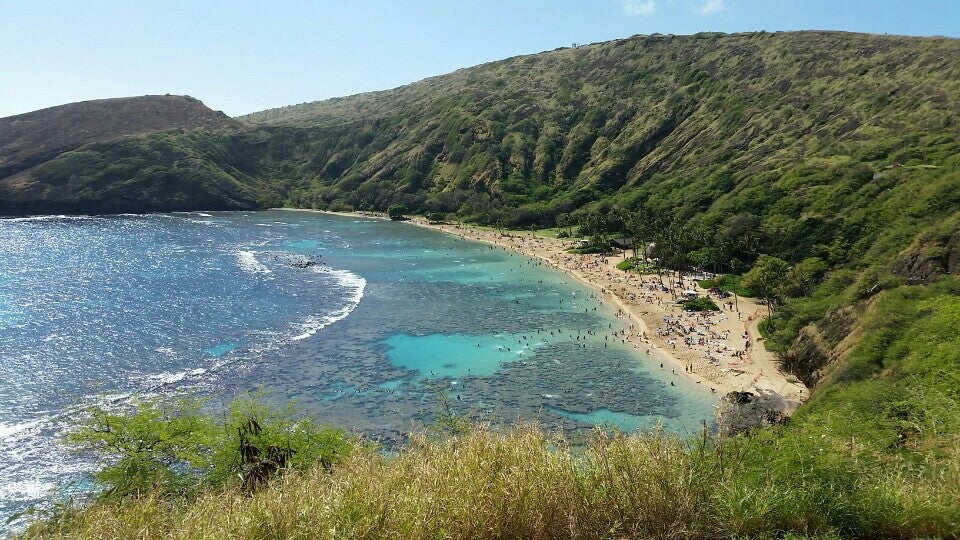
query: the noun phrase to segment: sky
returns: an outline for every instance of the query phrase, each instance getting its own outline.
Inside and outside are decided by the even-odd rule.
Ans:
[[[0,118],[69,102],[102,98],[166,93],[190,95],[232,116],[269,108],[394,87],[469,66],[513,56],[643,34],[690,34],[703,31],[737,32],[817,29],[912,35],[960,37],[960,0],[439,0],[405,1],[367,0],[311,1],[181,0],[151,1],[0,0]]]

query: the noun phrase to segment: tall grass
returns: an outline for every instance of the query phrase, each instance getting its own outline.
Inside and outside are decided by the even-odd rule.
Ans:
[[[368,448],[355,452],[331,473],[321,467],[286,475],[252,496],[233,487],[203,494],[195,499],[170,499],[155,494],[127,500],[104,500],[35,525],[24,536],[51,538],[236,538],[240,539],[317,538],[467,538],[752,538],[842,537],[875,538],[958,537],[960,526],[960,450],[926,463],[899,464],[888,462],[882,467],[853,459],[807,453],[812,448],[780,447],[771,433],[719,442],[708,437],[691,442],[657,433],[631,436],[595,434],[584,447],[569,447],[562,437],[544,434],[535,426],[523,425],[501,432],[477,425],[467,433],[442,440],[415,437],[397,453],[388,456]]]

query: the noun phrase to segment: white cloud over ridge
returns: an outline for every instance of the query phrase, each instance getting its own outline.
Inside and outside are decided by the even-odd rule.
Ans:
[[[629,15],[638,16],[643,16],[652,15],[656,9],[656,4],[655,0],[619,0],[619,3],[624,11]]]
[[[726,0],[687,0],[685,2],[674,0],[665,0],[666,6],[666,11],[671,11],[675,8],[680,8],[676,4],[685,4],[694,14],[705,17],[716,15],[730,10]],[[659,0],[614,0],[614,2],[620,6],[624,13],[631,16],[649,16],[654,15],[657,11]]]
[[[702,4],[693,11],[702,16],[707,16],[716,14],[725,11],[729,9],[724,0],[705,0]]]

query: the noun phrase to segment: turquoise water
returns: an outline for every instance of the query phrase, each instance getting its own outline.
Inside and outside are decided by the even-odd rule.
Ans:
[[[232,342],[216,345],[205,350],[211,356],[215,357],[219,357],[224,355],[236,349],[239,345],[239,343]]]
[[[436,379],[449,378],[454,379],[467,376],[487,377],[495,375],[500,369],[502,364],[521,360],[525,355],[533,353],[533,347],[547,343],[535,340],[533,344],[524,336],[517,335],[473,336],[461,334],[450,335],[442,334],[432,334],[424,336],[413,336],[405,334],[395,334],[382,342],[387,348],[387,357],[393,365],[414,372],[418,377]]]
[[[447,394],[452,412],[483,420],[537,419],[547,428],[576,432],[609,422],[627,431],[658,426],[693,434],[712,416],[716,398],[608,335],[626,325],[586,287],[532,259],[407,224],[300,212],[262,212],[0,220],[0,446],[0,513],[12,513],[89,470],[90,464],[63,451],[55,441],[77,405],[102,402],[121,407],[130,396],[190,392],[209,397],[215,406],[242,392],[264,388],[277,404],[291,401],[325,419],[390,443],[435,420],[441,391]]]
[[[617,429],[624,432],[631,432],[648,427],[653,423],[667,419],[652,415],[638,415],[617,411],[612,411],[606,408],[601,408],[585,413],[572,412],[552,407],[547,407],[550,412],[587,424],[598,426],[605,429]]]
[[[299,251],[309,252],[316,249],[320,246],[320,240],[300,240],[286,244],[290,248]]]

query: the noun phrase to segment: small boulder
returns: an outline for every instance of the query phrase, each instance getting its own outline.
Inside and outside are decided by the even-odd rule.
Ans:
[[[729,393],[722,398],[716,414],[719,434],[723,436],[731,436],[749,431],[753,429],[783,424],[788,420],[787,410],[788,405],[782,396],[769,390],[757,390],[753,392],[742,391],[734,391]]]

